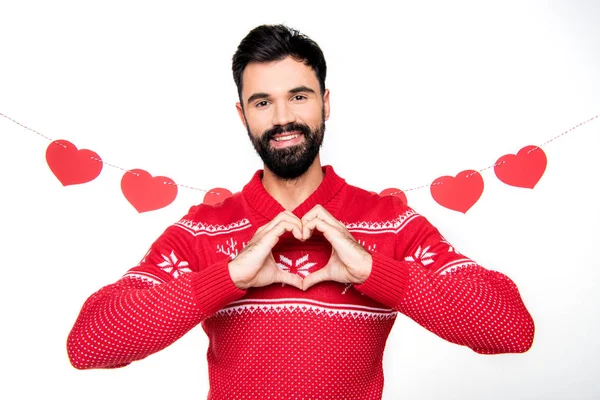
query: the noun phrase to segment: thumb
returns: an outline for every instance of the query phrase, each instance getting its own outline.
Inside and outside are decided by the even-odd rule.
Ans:
[[[321,282],[330,280],[328,264],[322,268],[312,273],[305,277],[303,281],[303,286],[302,288],[305,292],[309,288]]]
[[[303,282],[301,277],[296,274],[291,273],[279,270],[275,278],[274,283],[283,283],[288,285],[293,286],[301,290],[303,289]]]

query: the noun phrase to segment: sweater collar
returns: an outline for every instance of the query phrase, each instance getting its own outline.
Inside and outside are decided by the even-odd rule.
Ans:
[[[242,193],[248,204],[257,212],[270,221],[281,212],[284,211],[284,207],[273,198],[265,189],[261,182],[263,171],[262,169],[255,172],[249,183],[244,186]],[[293,213],[300,218],[315,206],[319,204],[325,207],[334,197],[346,183],[345,180],[337,175],[332,167],[327,165],[322,167],[324,174],[323,180],[314,192],[302,203],[297,208],[293,210]],[[339,207],[339,201],[331,202],[330,207],[326,207],[333,215],[336,215]]]

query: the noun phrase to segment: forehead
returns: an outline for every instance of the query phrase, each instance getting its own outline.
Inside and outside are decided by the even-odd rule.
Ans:
[[[266,93],[273,96],[287,94],[289,90],[301,86],[305,86],[312,89],[318,94],[319,88],[319,83],[315,73],[311,67],[290,57],[283,59],[283,60],[265,63],[258,63],[254,62],[247,65],[242,76],[242,98],[246,101],[253,93]]]

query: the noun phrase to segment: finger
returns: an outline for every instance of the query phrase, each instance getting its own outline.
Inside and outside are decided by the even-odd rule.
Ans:
[[[298,219],[296,220],[300,221],[300,218],[293,213],[293,212],[289,210],[286,210],[281,213],[282,214],[284,214],[294,219]]]
[[[297,224],[299,227],[302,224],[301,219],[294,214],[290,211],[289,210],[285,210],[285,211],[279,214],[275,219],[275,220],[279,220],[279,219],[288,221],[292,223]]]
[[[339,234],[339,230],[335,227],[323,220],[317,217],[309,221],[303,225],[303,237],[306,238],[310,237],[315,229],[323,233],[326,239],[331,243],[336,234]]]
[[[303,240],[302,233],[302,228],[298,223],[286,221],[282,221],[279,223],[284,225],[284,230],[279,233],[278,236],[279,238],[283,233],[287,232],[291,232],[295,238],[299,240]],[[273,228],[276,229],[278,233],[279,232],[279,228]]]
[[[301,290],[303,290],[303,283],[302,278],[296,274],[286,272],[279,270],[276,276],[276,278],[275,282],[287,284],[291,286],[293,286]]]
[[[301,227],[301,223],[299,220],[295,220],[291,217],[283,213],[277,216],[272,220],[270,222],[263,226],[264,227],[264,231],[269,231],[273,229],[280,223],[283,221],[290,222],[288,223],[296,224],[300,229]]]
[[[286,232],[293,232],[295,237],[301,237],[301,232],[298,227],[298,226],[287,221],[282,220],[277,224],[272,227],[267,229],[260,235],[255,234],[255,236],[251,239],[250,244],[253,244],[262,248],[267,247],[269,252],[276,245],[279,240],[279,237]]]
[[[265,225],[265,232],[268,232],[274,230],[281,233],[277,236],[281,236],[285,231],[280,231],[280,224],[283,223],[294,225],[296,229],[290,230],[294,235],[297,239],[302,240],[302,227],[300,219],[294,215],[289,215],[284,212],[277,215],[271,222]]]
[[[302,236],[302,240],[308,240],[312,235],[314,228],[312,225],[309,225],[309,221],[305,221],[307,222],[303,222],[302,226],[302,230],[301,234]]]
[[[269,237],[269,240],[273,241],[273,247],[278,240],[280,236],[287,232],[291,232],[297,239],[302,240],[302,232],[300,227],[296,224],[286,220],[282,220],[270,230],[265,233],[265,237]]]
[[[303,224],[315,218],[319,218],[334,226],[343,225],[330,213],[321,205],[317,205],[314,207],[304,215],[301,221]]]
[[[321,282],[330,280],[329,271],[327,264],[326,266],[310,274],[303,279],[302,285],[302,289],[305,291],[311,287]]]
[[[310,214],[305,215],[302,219],[302,226],[303,238],[308,239],[312,234],[312,230],[308,229],[307,225],[314,229],[314,226],[309,224],[310,222],[318,219],[319,220],[323,221],[333,227],[337,227],[337,229],[346,229],[344,225],[333,217],[330,213],[326,211],[323,207],[319,206],[321,208],[314,208]]]
[[[288,210],[285,210],[279,214],[273,219],[276,220],[283,219],[287,220],[291,222],[295,222],[299,224],[301,224],[301,219],[292,212]]]

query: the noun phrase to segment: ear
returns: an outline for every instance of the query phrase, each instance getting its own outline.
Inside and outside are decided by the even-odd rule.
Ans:
[[[324,117],[325,120],[328,120],[330,115],[330,104],[329,99],[330,93],[329,89],[326,89],[323,96]]]
[[[243,108],[240,102],[237,102],[236,104],[236,108],[241,121],[245,128],[247,128],[247,126],[246,117],[245,119]]]

